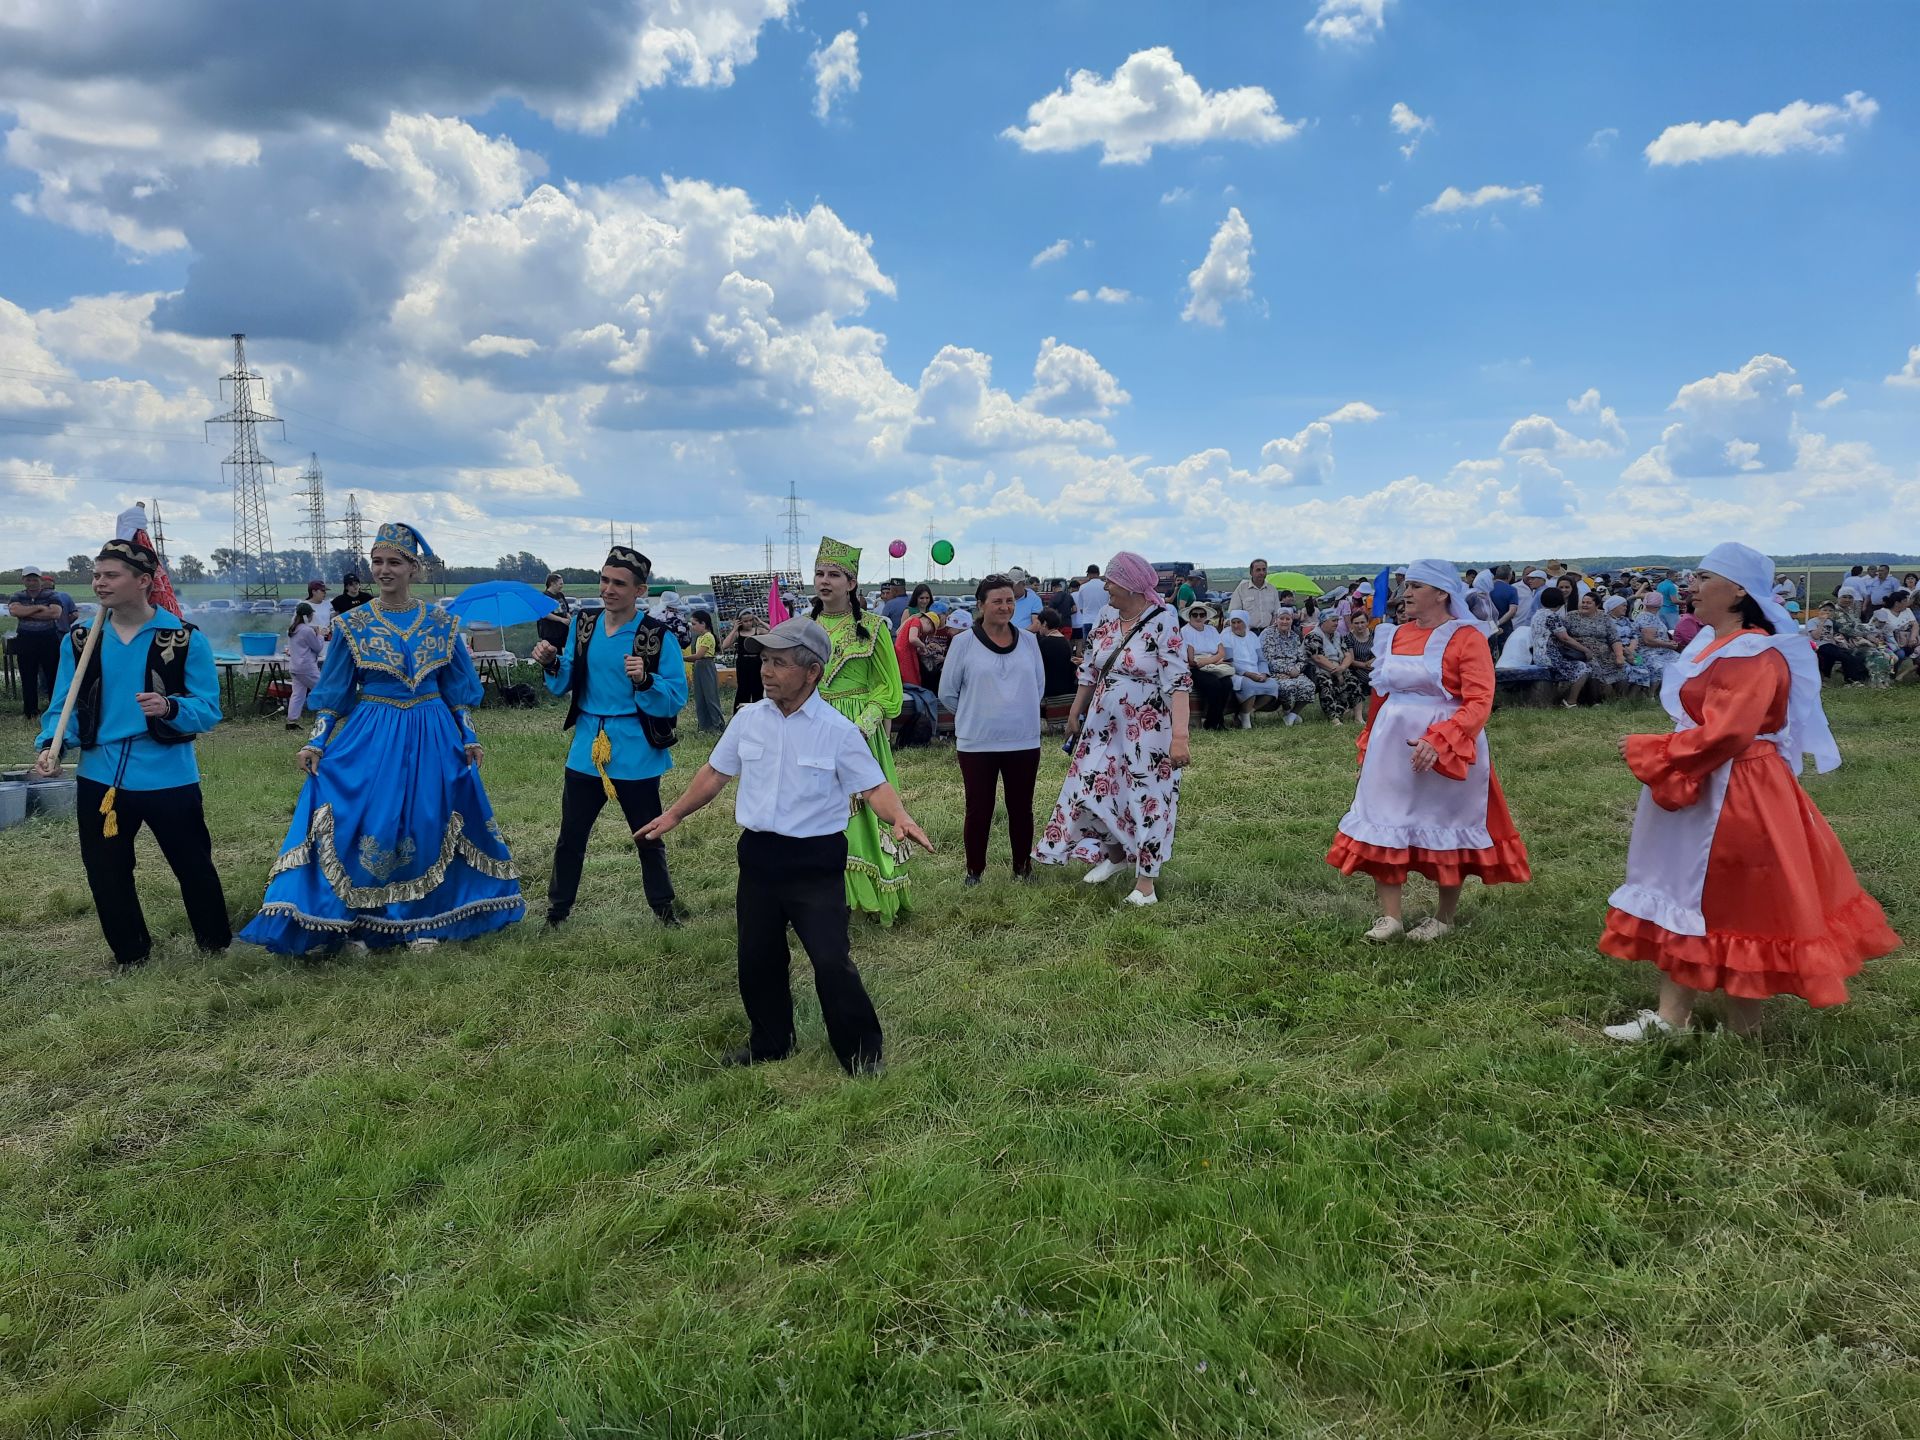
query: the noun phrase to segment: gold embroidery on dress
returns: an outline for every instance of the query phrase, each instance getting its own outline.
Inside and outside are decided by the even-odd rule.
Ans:
[[[395,871],[411,863],[416,853],[416,843],[411,837],[403,837],[397,846],[391,849],[381,846],[376,836],[366,835],[361,838],[357,850],[358,859],[362,869],[383,886]]]
[[[335,896],[351,909],[367,909],[420,900],[438,888],[456,856],[481,873],[498,880],[518,880],[519,874],[510,858],[499,859],[486,855],[464,833],[464,818],[456,811],[450,816],[434,863],[422,875],[396,884],[356,888],[336,850],[334,813],[330,804],[322,804],[311,816],[308,840],[282,854],[269,872],[269,882],[279,875],[317,861]]]
[[[386,621],[369,606],[361,606],[344,613],[335,624],[357,667],[387,674],[416,690],[438,669],[451,661],[455,635],[453,618],[425,606],[413,625],[403,632]],[[395,635],[408,640],[432,615],[433,622],[419,637],[410,654],[394,640]]]
[[[848,662],[857,659],[870,659],[874,654],[878,641],[872,634],[866,634],[850,612],[844,615],[830,616],[823,613],[818,622],[828,631],[832,644],[832,661],[822,678],[819,688],[824,698],[832,698],[828,692],[835,679]]]

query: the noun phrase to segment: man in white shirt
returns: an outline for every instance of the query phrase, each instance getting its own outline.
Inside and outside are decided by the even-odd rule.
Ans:
[[[1089,565],[1084,579],[1075,594],[1074,626],[1076,637],[1084,637],[1098,622],[1100,613],[1108,606],[1108,594],[1097,565]]]
[[[1877,608],[1884,606],[1898,587],[1890,572],[1890,566],[1883,564],[1868,573],[1867,578],[1866,596],[1872,607]]]
[[[821,1009],[832,1047],[849,1075],[876,1076],[884,1072],[881,1027],[850,953],[844,878],[847,855],[845,828],[853,796],[863,796],[905,855],[910,841],[932,854],[934,846],[904,808],[857,727],[816,694],[833,647],[824,628],[796,616],[759,637],[765,700],[738,709],[724,734],[685,792],[662,815],[634,833],[641,842],[656,841],[718,796],[732,777],[741,778],[736,800],[739,872],[736,893],[737,957],[740,990],[751,1027],[749,1043],[724,1059],[731,1066],[782,1060],[792,1052],[795,1038],[786,931],[791,923],[813,967]]]
[[[1264,559],[1257,559],[1250,563],[1248,578],[1237,584],[1228,603],[1228,612],[1243,610],[1247,612],[1249,630],[1261,633],[1271,624],[1280,607],[1280,593],[1268,584],[1268,562]]]
[[[1776,576],[1776,582],[1773,587],[1773,595],[1784,605],[1787,601],[1797,599],[1797,586],[1790,576],[1783,573]]]

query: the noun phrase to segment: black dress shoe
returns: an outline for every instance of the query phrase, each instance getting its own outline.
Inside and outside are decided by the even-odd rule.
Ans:
[[[757,1055],[749,1044],[721,1057],[721,1064],[725,1067],[744,1067],[768,1063],[773,1063],[786,1059],[791,1054],[791,1050],[775,1055]]]
[[[663,927],[671,929],[682,928],[682,922],[673,904],[669,904],[653,907],[653,912]]]
[[[549,909],[545,922],[548,929],[555,929],[562,925],[568,917],[569,912]]]
[[[965,874],[963,881],[963,885],[968,888],[976,887],[982,882],[983,876],[978,873],[970,873]]]
[[[879,1055],[857,1057],[847,1068],[849,1075],[854,1078],[875,1079],[882,1077],[887,1072],[883,1058]]]

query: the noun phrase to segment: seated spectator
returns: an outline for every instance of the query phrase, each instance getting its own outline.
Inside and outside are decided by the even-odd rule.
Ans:
[[[1222,634],[1211,622],[1211,610],[1203,603],[1197,603],[1189,608],[1187,622],[1179,633],[1193,677],[1194,691],[1202,709],[1203,729],[1226,730],[1226,707],[1234,694],[1233,671],[1228,661]]]
[[[1046,607],[1040,614],[1036,633],[1043,666],[1043,704],[1059,698],[1072,699],[1077,687],[1076,667],[1073,658],[1070,622],[1062,612]]]
[[[1602,609],[1611,624],[1625,664],[1625,684],[1638,688],[1650,688],[1658,680],[1654,668],[1645,662],[1639,643],[1639,625],[1629,616],[1630,602],[1625,596],[1611,595],[1603,602]]]
[[[1865,619],[1852,593],[1843,593],[1828,617],[1828,640],[1821,652],[1822,677],[1829,675],[1835,663],[1841,668],[1846,683],[1884,685],[1890,681],[1893,668],[1892,650]]]
[[[1342,724],[1349,713],[1362,708],[1365,702],[1368,671],[1357,668],[1351,634],[1340,634],[1340,618],[1336,611],[1329,610],[1322,613],[1315,631],[1307,637],[1306,648],[1310,676],[1322,710],[1333,724]]]
[[[1574,615],[1567,623],[1567,632],[1586,649],[1591,669],[1591,678],[1598,696],[1609,696],[1629,683],[1624,653],[1612,623],[1602,609],[1598,592],[1590,591],[1580,597]]]
[[[1567,686],[1560,698],[1562,705],[1570,709],[1576,707],[1592,676],[1591,656],[1585,646],[1569,633],[1566,592],[1557,584],[1542,589],[1532,627],[1535,663],[1549,667],[1555,683]]]
[[[1370,685],[1374,659],[1373,644],[1373,618],[1365,608],[1357,606],[1349,615],[1347,636],[1353,658],[1353,668],[1360,678],[1363,688]]]
[[[1657,687],[1666,668],[1676,660],[1682,647],[1664,618],[1662,598],[1650,588],[1639,598],[1637,613],[1631,617],[1636,630],[1640,659],[1651,670],[1651,683]]]
[[[1309,665],[1304,639],[1297,631],[1293,611],[1283,609],[1277,612],[1272,623],[1261,638],[1262,663],[1275,687],[1275,698],[1285,712],[1285,724],[1299,724],[1301,708],[1315,696],[1314,682],[1308,673]]]
[[[1823,680],[1831,678],[1837,667],[1845,684],[1864,685],[1868,679],[1865,658],[1849,636],[1843,632],[1837,606],[1834,610],[1814,613],[1807,623],[1808,642],[1814,647]],[[1857,624],[1849,618],[1847,624]]]

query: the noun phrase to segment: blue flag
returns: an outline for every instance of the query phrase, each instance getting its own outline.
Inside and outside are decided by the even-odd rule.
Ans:
[[[1386,617],[1389,592],[1389,568],[1383,566],[1373,582],[1371,613],[1376,620]]]

